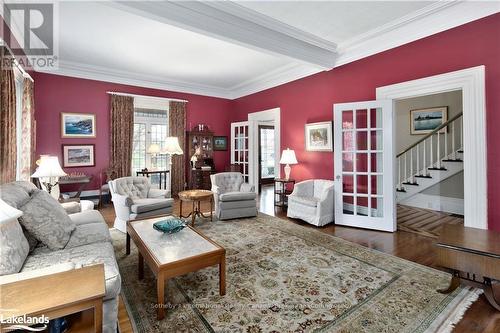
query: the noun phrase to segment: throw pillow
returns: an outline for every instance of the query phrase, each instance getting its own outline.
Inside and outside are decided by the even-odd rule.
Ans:
[[[40,190],[36,190],[31,197],[31,200],[19,208],[24,213],[20,220],[25,229],[41,242],[46,245],[52,250],[62,249],[68,243],[71,233],[76,227],[75,223],[73,222],[60,204],[47,192]]]
[[[4,221],[0,223],[0,242],[1,246],[0,261],[0,275],[18,273],[22,267],[28,255],[29,249],[29,245],[24,235],[21,227],[17,219],[9,219],[11,220]]]

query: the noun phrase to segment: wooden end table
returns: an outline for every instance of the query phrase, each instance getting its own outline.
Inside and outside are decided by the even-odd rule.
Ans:
[[[139,279],[143,279],[144,273],[144,260],[157,278],[157,320],[162,320],[165,315],[165,286],[168,279],[215,265],[219,265],[219,292],[221,296],[225,295],[226,289],[226,274],[225,249],[189,225],[179,232],[172,234],[164,234],[153,229],[153,223],[166,218],[160,217],[128,222],[127,231],[138,248],[138,273]]]
[[[105,293],[104,268],[103,264],[99,264],[82,268],[28,279],[5,284],[0,286],[0,317],[7,318],[15,318],[24,316],[35,317],[43,315],[51,319],[59,318],[65,316],[71,316],[68,320],[71,326],[71,331],[88,332],[102,332],[103,300]],[[11,324],[0,324],[0,332]],[[93,311],[93,317],[86,316],[88,311]]]
[[[194,190],[188,190],[180,192],[178,194],[180,201],[180,209],[179,216],[183,218],[187,218],[191,215],[191,225],[194,226],[195,219],[200,216],[205,218],[209,217],[204,215],[201,211],[201,202],[206,201],[210,201],[210,220],[213,221],[213,192],[206,190],[201,190],[198,189]],[[183,202],[192,202],[192,210],[188,215],[184,216],[182,214],[182,210]]]
[[[295,183],[295,179],[287,179],[277,178],[275,179],[274,180],[274,206],[277,207],[281,207],[281,209],[286,209],[288,205],[288,200],[287,202],[288,197],[292,192],[292,190],[288,188],[290,184],[293,187]]]
[[[484,289],[484,293],[488,301],[496,310],[500,311],[500,303],[496,300],[492,286],[492,280],[500,281],[500,233],[488,230],[466,227],[459,225],[446,224],[442,229],[440,236],[436,245],[437,249],[437,265],[445,268],[451,270],[453,275],[449,287],[438,291],[442,293],[449,293],[456,289],[460,284],[462,279],[468,281],[469,283]],[[460,274],[460,272],[466,273],[466,276]],[[478,278],[483,280],[477,281]]]

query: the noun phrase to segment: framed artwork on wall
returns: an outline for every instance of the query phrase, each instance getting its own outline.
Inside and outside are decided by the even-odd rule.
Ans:
[[[324,151],[329,152],[333,151],[332,123],[330,120],[326,122],[310,123],[305,125],[305,139],[306,151]]]
[[[448,106],[440,107],[422,109],[410,110],[410,133],[413,135],[418,135],[427,134],[431,132],[438,127],[447,121],[448,115]],[[446,129],[444,128],[439,132],[445,133]]]
[[[96,118],[95,114],[63,113],[62,111],[61,116],[61,138],[96,138]]]
[[[93,144],[77,145],[79,144],[62,144],[63,158],[63,167],[91,167],[95,166],[95,145]]]
[[[228,147],[227,143],[228,139],[228,137],[226,136],[214,136],[214,151],[227,151]]]

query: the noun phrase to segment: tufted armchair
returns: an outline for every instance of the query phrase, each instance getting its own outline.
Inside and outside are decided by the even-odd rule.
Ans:
[[[225,172],[211,175],[212,191],[214,194],[216,216],[222,220],[244,217],[252,217],[257,215],[256,194],[254,191],[254,186],[244,182],[243,175],[239,172]]]
[[[330,180],[307,180],[295,184],[293,192],[288,196],[288,205],[287,216],[289,217],[301,219],[311,224],[318,226],[323,226],[334,221],[334,182]]]
[[[126,222],[130,220],[163,214],[171,214],[173,210],[174,199],[169,198],[169,192],[165,190],[151,188],[150,180],[145,177],[123,177],[108,182],[113,204],[116,214],[116,218],[114,223],[114,227],[122,232],[126,232]]]

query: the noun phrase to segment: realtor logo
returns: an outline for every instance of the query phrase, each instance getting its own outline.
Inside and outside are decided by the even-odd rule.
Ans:
[[[12,0],[10,1],[3,1],[2,12],[2,16],[7,28],[3,30],[2,37],[5,43],[11,50],[13,54],[21,65],[26,68],[42,69],[55,69],[57,62],[58,45],[57,44],[57,22],[58,6],[57,2],[29,2]]]

